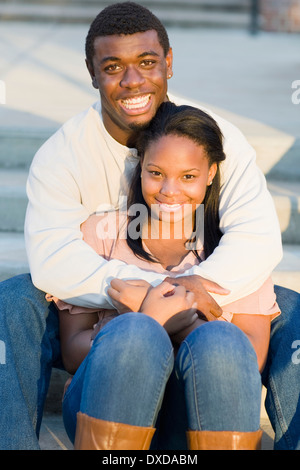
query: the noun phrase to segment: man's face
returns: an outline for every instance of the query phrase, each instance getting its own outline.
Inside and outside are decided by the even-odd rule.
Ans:
[[[124,145],[133,132],[148,125],[162,102],[166,100],[167,86],[167,78],[172,72],[172,53],[171,48],[166,57],[160,44],[155,30],[150,30],[145,32],[128,35],[115,35],[96,38],[94,44],[95,51],[92,64],[86,63],[93,80],[93,85],[99,89],[101,99],[103,122],[108,132],[119,142]]]

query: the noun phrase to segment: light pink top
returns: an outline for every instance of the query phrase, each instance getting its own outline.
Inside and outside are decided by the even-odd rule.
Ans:
[[[154,263],[138,258],[132,251],[127,244],[126,239],[126,216],[121,215],[117,212],[109,212],[101,215],[92,215],[86,222],[82,224],[83,239],[87,243],[100,255],[108,260],[113,259],[118,259],[127,263],[135,265],[145,270],[153,271],[163,273],[170,277],[175,277],[200,262],[198,260],[192,252],[187,250],[187,254],[180,264],[170,270],[165,270],[163,266],[159,263]],[[231,321],[234,314],[249,314],[270,315],[274,318],[280,314],[280,310],[276,301],[276,297],[272,280],[269,278],[257,291],[241,299],[226,305],[222,307],[223,313],[219,320]],[[45,296],[49,301],[54,300],[59,310],[66,310],[73,314],[98,312],[103,314],[103,310],[93,309],[71,305],[48,294]],[[204,259],[203,249],[199,256]]]

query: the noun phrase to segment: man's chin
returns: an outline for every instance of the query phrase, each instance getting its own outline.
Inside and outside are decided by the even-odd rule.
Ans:
[[[143,122],[134,122],[129,124],[129,126],[130,130],[134,132],[134,133],[139,132],[145,129],[149,126],[150,122],[150,120]]]

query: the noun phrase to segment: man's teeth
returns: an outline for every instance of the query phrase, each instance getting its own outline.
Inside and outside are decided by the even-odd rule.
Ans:
[[[125,108],[130,109],[136,109],[145,107],[148,103],[150,99],[151,95],[149,94],[141,96],[138,97],[122,100],[122,103]]]

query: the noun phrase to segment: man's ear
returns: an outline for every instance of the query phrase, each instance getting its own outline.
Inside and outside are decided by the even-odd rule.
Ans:
[[[92,64],[87,60],[89,59],[85,59],[85,62],[90,75],[92,80],[92,85],[95,89],[99,89],[98,83],[94,73],[94,69],[93,64]]]
[[[173,55],[172,48],[170,48],[168,53],[165,59],[166,60],[167,70],[167,78],[171,78],[173,75],[172,64],[173,66]]]

